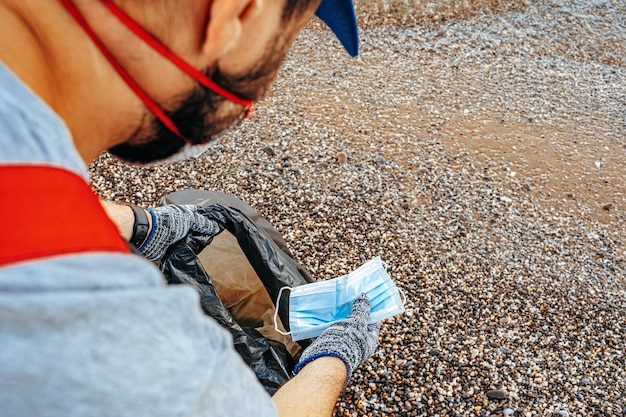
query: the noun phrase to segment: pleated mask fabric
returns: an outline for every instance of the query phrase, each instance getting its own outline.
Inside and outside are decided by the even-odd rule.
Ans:
[[[375,323],[404,312],[404,303],[399,291],[385,269],[385,264],[381,261],[380,257],[376,257],[349,274],[334,279],[307,284],[292,288],[286,287],[280,290],[290,289],[289,321],[291,338],[295,341],[319,336],[327,328],[339,321],[348,317],[353,303],[362,293],[366,294],[370,300],[371,309],[369,323]]]

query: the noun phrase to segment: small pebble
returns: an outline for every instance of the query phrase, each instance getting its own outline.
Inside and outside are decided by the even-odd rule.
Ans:
[[[276,156],[277,155],[274,149],[270,146],[265,146],[261,148],[261,151],[265,152],[267,154],[272,156]]]
[[[486,396],[490,399],[501,400],[506,399],[508,398],[508,394],[504,391],[500,390],[491,390],[486,392]]]

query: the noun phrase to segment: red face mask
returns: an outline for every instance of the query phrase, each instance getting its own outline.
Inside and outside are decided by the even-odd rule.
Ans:
[[[174,53],[157,39],[138,24],[130,17],[109,0],[101,0],[104,5],[130,30],[153,49],[203,86],[226,99],[244,107],[244,118],[249,117],[253,100],[244,99],[218,85],[204,74],[196,69]],[[152,113],[172,132],[184,140],[190,145],[196,145],[182,135],[177,127],[161,108],[137,83],[117,61],[93,31],[71,0],[61,0],[63,5],[88,35],[118,73]]]

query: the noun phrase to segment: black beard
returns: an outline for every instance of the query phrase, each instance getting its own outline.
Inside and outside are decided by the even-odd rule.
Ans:
[[[182,135],[195,145],[215,141],[219,133],[225,130],[237,120],[241,110],[218,116],[220,106],[225,100],[221,97],[203,88],[198,88],[191,92],[178,106],[177,110],[167,113]],[[157,117],[151,117],[150,126],[146,129],[140,129],[127,141],[109,149],[110,153],[125,161],[138,164],[145,164],[165,159],[177,153],[186,143],[182,138],[172,132]]]

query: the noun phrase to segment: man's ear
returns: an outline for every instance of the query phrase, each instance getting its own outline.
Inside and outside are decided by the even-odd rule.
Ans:
[[[242,28],[248,19],[254,19],[261,11],[263,6],[264,0],[213,0],[209,12],[209,19],[206,25],[206,36],[202,48],[203,52],[212,60],[216,60],[228,52],[235,46],[241,38],[242,32]]]

